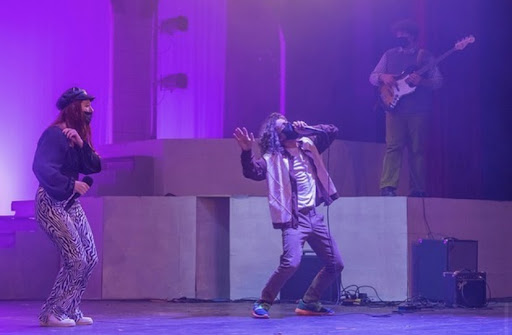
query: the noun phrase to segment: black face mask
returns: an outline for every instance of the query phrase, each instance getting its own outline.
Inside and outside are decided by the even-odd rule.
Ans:
[[[90,123],[92,119],[92,114],[94,113],[90,112],[84,112],[84,117],[86,124],[90,124]]]
[[[409,44],[409,39],[406,37],[398,37],[396,38],[398,46],[402,47],[403,48],[407,47]]]
[[[285,123],[283,128],[281,132],[281,134],[283,134],[287,140],[291,140],[296,139],[299,137],[299,134],[296,132],[291,123],[287,122],[288,123]]]

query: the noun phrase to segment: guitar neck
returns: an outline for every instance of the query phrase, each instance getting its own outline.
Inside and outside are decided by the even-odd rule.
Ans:
[[[456,51],[455,47],[452,48],[444,53],[440,56],[435,59],[432,63],[427,64],[421,68],[417,71],[415,72],[419,75],[421,75],[435,66],[451,54],[455,51]]]

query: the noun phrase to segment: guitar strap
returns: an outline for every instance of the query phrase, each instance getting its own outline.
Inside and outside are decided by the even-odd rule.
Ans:
[[[417,62],[417,67],[418,69],[422,67],[425,63],[427,53],[425,49],[419,49],[416,62]],[[423,77],[428,73],[428,72],[423,75]]]

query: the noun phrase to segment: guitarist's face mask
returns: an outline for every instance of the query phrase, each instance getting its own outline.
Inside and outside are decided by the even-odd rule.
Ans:
[[[400,36],[396,38],[398,46],[404,48],[408,46],[409,46],[410,42],[409,38],[405,36]]]

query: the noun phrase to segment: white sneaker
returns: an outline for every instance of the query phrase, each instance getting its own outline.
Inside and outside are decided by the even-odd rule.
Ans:
[[[69,318],[66,318],[62,320],[57,319],[52,313],[48,318],[47,323],[41,322],[40,323],[41,326],[50,327],[72,327],[76,325],[75,321]]]
[[[75,324],[80,325],[92,325],[93,323],[93,319],[89,317],[83,317],[75,322],[77,323]]]

